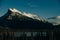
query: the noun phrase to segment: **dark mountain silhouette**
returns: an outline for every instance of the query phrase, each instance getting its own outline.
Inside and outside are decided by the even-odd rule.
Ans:
[[[13,8],[10,8],[6,14],[4,16],[0,17],[0,27],[8,28],[15,29],[53,29],[54,28],[53,25],[44,19],[35,15],[29,14],[25,14]]]

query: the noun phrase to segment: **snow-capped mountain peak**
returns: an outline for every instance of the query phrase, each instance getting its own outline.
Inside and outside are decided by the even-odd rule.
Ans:
[[[13,19],[13,17],[17,17],[17,15],[19,19],[20,18],[24,16],[25,19],[25,17],[32,18],[34,21],[36,19],[37,20],[46,22],[47,20],[42,17],[39,16],[34,14],[23,12],[20,11],[14,8],[9,8],[7,13],[2,17],[4,18],[8,17],[6,18],[10,20],[11,19]]]
[[[20,11],[14,8],[9,8],[9,11],[14,12],[22,13]]]
[[[16,13],[16,12],[20,14],[21,15],[32,18],[32,19],[36,19],[41,21],[45,21],[44,20],[43,18],[38,16],[34,14],[23,12],[20,11],[14,8],[9,8],[9,12],[10,11],[14,13]]]

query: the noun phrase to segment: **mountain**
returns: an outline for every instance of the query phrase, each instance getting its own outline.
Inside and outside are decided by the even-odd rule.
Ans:
[[[33,14],[29,13],[21,12],[14,8],[9,8],[8,11],[2,18],[4,18],[8,17],[6,18],[10,20],[14,17],[19,16],[19,18],[24,16],[27,17],[34,19],[36,19],[40,21],[47,21],[47,20],[43,18]]]
[[[14,29],[48,29],[53,28],[53,25],[50,23],[45,19],[36,15],[29,13],[22,12],[17,10],[18,9],[13,8],[9,8],[7,13],[1,17],[0,18],[0,25],[1,29],[2,27]]]
[[[52,23],[54,25],[60,25],[60,16],[55,16],[57,17],[52,17],[48,18],[48,21]]]

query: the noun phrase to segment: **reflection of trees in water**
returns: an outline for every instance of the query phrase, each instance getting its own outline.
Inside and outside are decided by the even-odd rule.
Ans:
[[[31,35],[31,32],[26,32],[22,34],[22,36],[20,36],[20,39],[24,39],[24,40],[31,40],[34,39],[34,40],[40,40],[40,39],[47,40],[47,33],[46,32],[32,32],[33,33],[33,35]],[[21,34],[20,34],[21,35]],[[44,39],[43,38],[44,38]]]
[[[7,33],[7,36],[4,32],[3,35],[3,39],[6,40],[14,40],[12,39],[17,40],[33,40],[31,39],[36,40],[48,40],[48,35],[47,37],[48,33],[46,32],[14,32],[14,34],[11,34]]]

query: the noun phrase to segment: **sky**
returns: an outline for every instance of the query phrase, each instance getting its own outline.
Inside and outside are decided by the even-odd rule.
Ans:
[[[38,15],[39,16],[46,17],[47,18],[55,16],[60,16],[60,0],[0,0],[0,16],[2,16],[7,12],[9,8],[15,8],[19,10],[20,11],[29,13]]]

